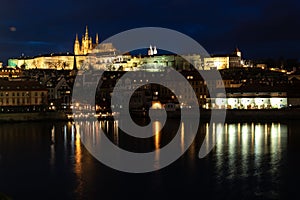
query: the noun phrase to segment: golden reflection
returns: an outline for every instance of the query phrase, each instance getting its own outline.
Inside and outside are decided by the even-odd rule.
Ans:
[[[241,127],[239,122],[238,125],[238,144],[240,147],[240,139],[241,135],[240,137],[241,133]]]
[[[237,131],[236,133],[236,124],[229,124],[228,128],[229,127],[228,135],[229,133],[229,140],[228,145],[229,143],[230,152],[232,152],[235,147],[235,143],[236,135]]]
[[[271,148],[272,154],[273,152],[274,154],[277,147],[278,141],[277,137],[278,139],[278,125],[272,124],[271,131]]]
[[[82,179],[83,179],[82,174],[82,151],[81,147],[80,132],[78,131],[76,131],[75,148],[75,157],[74,155],[75,162],[74,171],[76,175],[78,180],[79,180],[78,183],[76,190],[76,194],[77,193],[81,195],[83,192],[83,188],[84,183]],[[72,129],[72,135],[74,135],[74,129]]]
[[[51,130],[51,143],[55,143],[55,127],[54,124]]]
[[[80,134],[78,133],[76,133],[75,148],[75,172],[77,173],[81,173],[82,168],[82,164],[81,160],[82,156],[81,147]]]
[[[209,133],[210,135],[209,127],[209,123],[206,123],[206,138],[205,136],[206,144],[206,151],[209,152],[209,139],[210,141]]]
[[[248,127],[248,124],[243,124],[242,127],[242,140],[241,138],[242,142],[241,141],[242,145],[242,155],[244,159],[245,157],[243,156],[246,156],[248,151],[249,133],[250,131]]]
[[[281,139],[281,126],[279,122],[278,127],[278,147],[280,147]]]
[[[160,136],[161,124],[159,121],[154,121],[152,125],[154,138],[155,152],[155,162],[154,166],[157,168],[159,168],[160,151],[160,138],[161,140]]]
[[[222,134],[224,131],[224,125],[220,123],[218,123],[216,129],[216,143],[224,144],[224,138],[223,138]],[[226,130],[225,131],[226,133]]]
[[[217,166],[216,166],[218,171],[222,170],[222,168],[224,161],[224,156],[223,158],[224,152],[224,146],[227,144],[224,144],[224,136],[226,139],[226,135],[222,134],[227,131],[226,130],[226,128],[224,131],[224,127],[223,124],[219,123],[218,122],[216,129],[217,136],[216,143],[216,148],[217,162]]]
[[[154,123],[153,121],[153,132],[155,144],[155,148],[156,150],[160,148],[160,137],[161,123],[159,121],[155,121]]]
[[[119,134],[118,129],[119,125],[118,122],[119,124],[118,120],[117,120],[113,122],[113,132],[114,138],[114,142],[117,146],[119,143]]]
[[[254,151],[254,142],[255,136],[254,127],[254,123],[251,123],[251,153],[255,152]]]
[[[64,125],[64,148],[66,151],[67,147],[67,125]],[[68,125],[69,127],[69,122]]]
[[[215,140],[216,136],[215,129],[216,131],[215,123],[213,123],[212,126],[212,144],[214,145],[216,141]]]
[[[269,153],[271,157],[270,164],[275,165],[279,162],[282,156],[282,147],[286,141],[287,135],[287,126],[277,123],[268,124],[266,123],[262,124],[248,123],[241,124],[235,123],[237,124],[225,124],[222,132],[221,130],[221,138],[216,143],[216,151],[217,171],[221,170],[224,162],[224,154],[228,159],[228,167],[232,170],[232,174],[237,173],[236,164],[240,165],[239,172],[242,176],[247,176],[249,171],[249,165],[254,164],[256,169],[260,169],[262,165],[264,154]],[[206,134],[209,134],[208,124],[206,124]],[[228,136],[228,146],[223,142]],[[249,157],[250,155],[254,155],[254,163]],[[240,145],[236,145],[240,143]],[[218,125],[217,130],[218,132]]]
[[[228,129],[230,130],[228,131],[229,137],[228,143],[229,153],[229,166],[232,167],[234,166],[235,156],[234,156],[236,152],[235,153],[236,149],[236,144],[237,140],[236,142],[237,137],[236,136],[237,132],[236,127],[238,125],[234,124],[229,124]]]
[[[101,133],[102,129],[101,122],[96,122],[95,127],[96,125],[95,133],[92,134],[95,135],[93,144],[96,145],[98,145],[100,142]]]
[[[185,138],[185,131],[184,122],[182,122],[181,125],[181,150],[182,154],[184,151],[185,143],[184,138],[185,140],[184,136]]]
[[[265,130],[265,141],[264,141],[266,148],[268,146],[268,142],[270,134],[270,124],[266,124],[265,127],[266,125]]]
[[[255,124],[255,150],[256,154],[261,154],[263,152],[263,148],[264,148],[262,144],[264,137],[264,128],[261,124],[257,124],[256,126]],[[261,158],[256,156],[255,158]]]
[[[226,122],[225,127],[225,144],[228,144],[228,125]]]
[[[283,137],[282,134],[282,130],[286,135],[287,130],[287,126],[286,125],[282,126],[281,125],[280,123],[276,124],[272,124],[271,129],[271,151],[274,153],[276,153],[277,149],[282,150],[280,149],[281,147],[281,142],[282,144],[281,138]]]
[[[249,135],[251,134],[250,129],[248,125],[249,124],[242,124],[241,131],[241,147],[240,145],[241,151],[241,155],[242,161],[241,159],[242,166],[241,171],[242,169],[242,176],[246,176],[249,168],[249,162],[247,158],[249,153],[250,147]]]

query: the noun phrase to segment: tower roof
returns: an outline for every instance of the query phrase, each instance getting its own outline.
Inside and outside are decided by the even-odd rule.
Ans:
[[[88,35],[88,26],[86,26],[85,38],[88,39],[89,38]]]

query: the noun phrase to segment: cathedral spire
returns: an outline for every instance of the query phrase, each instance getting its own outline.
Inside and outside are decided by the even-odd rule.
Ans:
[[[96,37],[96,42],[95,40],[96,44],[99,44],[99,37],[97,32]]]
[[[89,38],[88,35],[88,26],[86,26],[85,38],[88,39]]]
[[[80,53],[80,44],[78,38],[78,34],[76,34],[76,37],[74,45],[74,53],[75,55],[79,55]]]
[[[238,48],[237,45],[235,51],[235,52],[238,57],[241,57],[241,52]]]

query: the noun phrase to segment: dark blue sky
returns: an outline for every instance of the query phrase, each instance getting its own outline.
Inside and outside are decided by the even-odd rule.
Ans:
[[[175,0],[171,1],[153,0],[116,1],[110,0],[53,0],[49,1],[33,0],[1,0],[0,11],[0,60],[4,62],[11,57],[18,57],[23,53],[28,56],[56,52],[73,52],[73,44],[76,32],[81,36],[85,30],[85,25],[89,26],[90,33],[94,36],[97,31],[100,37],[100,41],[122,31],[133,28],[148,26],[164,27],[176,30],[188,35],[196,40],[210,53],[230,53],[237,45],[243,53],[243,57],[248,59],[257,58],[277,58],[281,57],[288,58],[300,58],[300,1],[296,0],[239,0]]]

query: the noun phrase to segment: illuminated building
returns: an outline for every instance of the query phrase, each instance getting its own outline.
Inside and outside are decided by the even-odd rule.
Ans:
[[[182,58],[181,56],[172,54],[168,55],[159,55],[156,46],[150,46],[147,56],[134,56],[127,54],[120,54],[112,43],[103,43],[99,44],[98,34],[96,35],[95,44],[89,34],[87,26],[86,31],[80,42],[77,33],[74,44],[74,54],[70,53],[53,53],[45,55],[40,55],[32,57],[27,57],[23,56],[18,58],[13,58],[8,60],[8,66],[14,67],[18,67],[25,70],[38,69],[70,70],[77,69],[87,70],[92,69],[103,69],[107,71],[139,71],[137,70],[156,72],[160,72],[164,71],[166,67],[172,67],[181,70],[189,70],[192,64],[196,69],[203,69],[200,55],[187,55]]]
[[[66,70],[73,70],[75,65],[79,70],[81,66],[86,59],[88,53],[91,53],[93,49],[97,46],[99,41],[97,33],[96,36],[95,43],[92,42],[92,38],[90,37],[88,32],[88,28],[86,26],[86,31],[84,36],[82,37],[82,41],[80,44],[77,34],[75,39],[74,48],[74,54],[68,52],[66,53],[53,53],[44,55],[40,55],[32,57],[27,57],[23,56],[18,58],[13,58],[8,60],[8,66],[14,67],[18,67],[22,69],[28,70],[33,69],[43,69]],[[111,46],[108,44],[103,44],[102,46],[106,50]],[[101,53],[101,50],[96,51]]]
[[[69,53],[64,53],[62,54],[51,54],[43,55],[32,57],[27,57],[13,58],[8,60],[8,65],[11,67],[18,67],[22,69],[28,70],[33,69],[44,69],[65,70],[72,70],[74,67],[74,61],[75,59],[73,54]]]
[[[88,32],[88,28],[86,25],[86,30],[85,35],[82,36],[82,40],[81,45],[78,38],[78,37],[77,33],[76,36],[74,44],[74,55],[87,55],[88,53],[92,53],[93,49],[98,45],[99,41],[98,33],[96,34],[95,43],[93,43],[92,38],[93,37],[90,37]]]
[[[255,84],[253,85],[242,86],[237,88],[226,88],[226,98],[216,98],[212,104],[212,108],[241,109],[275,109],[286,108],[288,105],[288,101],[286,89],[282,87],[267,87]]]
[[[48,92],[46,88],[39,84],[39,82],[33,81],[9,81],[0,79],[0,111],[10,112],[17,111],[29,111],[40,110],[47,102],[47,94]]]
[[[223,69],[239,67],[242,67],[241,53],[239,49],[237,47],[233,54],[223,55],[212,55],[211,57],[205,58],[204,59],[204,69],[208,70],[211,69],[215,69],[219,70]]]
[[[157,50],[155,45],[152,49],[152,45],[150,45],[148,52],[148,54],[149,56],[154,55],[158,54],[157,53]]]
[[[22,75],[22,71],[18,68],[6,67],[8,68],[0,68],[0,78],[17,78],[21,76]]]

